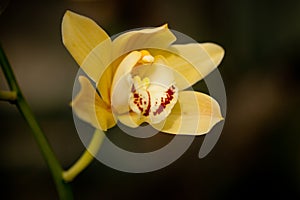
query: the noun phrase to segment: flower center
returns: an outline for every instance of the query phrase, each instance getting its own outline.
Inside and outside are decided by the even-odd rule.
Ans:
[[[141,50],[140,53],[142,54],[141,57],[141,58],[138,62],[138,64],[149,64],[153,63],[155,59],[154,58],[147,50]]]
[[[129,105],[132,111],[138,114],[145,121],[154,124],[158,123],[165,119],[170,113],[172,109],[177,101],[178,97],[178,90],[174,83],[174,81],[172,80],[166,83],[165,79],[170,79],[170,74],[168,74],[173,72],[165,69],[162,65],[155,65],[155,58],[147,51],[143,50],[141,58],[136,67],[139,68],[143,68],[140,71],[133,73],[131,92],[129,96]],[[145,75],[142,79],[140,74]]]

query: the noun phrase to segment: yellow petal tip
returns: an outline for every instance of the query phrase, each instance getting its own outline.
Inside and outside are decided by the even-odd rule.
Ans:
[[[168,23],[164,23],[166,24],[162,25],[163,28],[168,29]]]
[[[220,64],[225,54],[225,51],[223,47],[219,45],[214,43],[209,42],[207,43],[203,43],[202,45],[208,54],[209,55],[216,66]]]
[[[66,17],[79,16],[80,16],[80,15],[70,10],[66,10],[63,17],[63,21]]]
[[[71,14],[72,13],[74,13],[72,11],[68,10],[67,9],[64,15],[65,16],[67,16]]]

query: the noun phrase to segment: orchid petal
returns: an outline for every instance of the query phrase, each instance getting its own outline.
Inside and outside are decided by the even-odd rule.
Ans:
[[[81,85],[81,89],[76,98],[72,101],[71,105],[73,109],[73,110],[79,118],[95,127],[104,131],[114,126],[116,123],[114,119],[113,115],[109,108],[96,92],[95,89],[87,78],[83,76],[79,76],[79,81]]]
[[[210,131],[213,126],[223,119],[221,114],[219,105],[214,99],[207,95],[199,92],[189,91],[183,91],[179,93],[178,101],[172,110],[170,114],[164,122],[161,122],[165,124],[162,129],[158,129],[156,124],[152,125],[155,128],[163,132],[172,134],[193,135],[201,135],[206,133]]]
[[[117,69],[114,76],[111,91],[111,104],[113,108],[116,112],[120,114],[121,113],[127,112],[129,111],[128,100],[131,89],[132,84],[130,81],[131,77],[130,73],[132,69],[137,63],[139,61],[141,57],[141,53],[137,51],[133,51],[124,58]]]
[[[137,113],[130,111],[131,112],[124,113],[120,115],[118,115],[118,120],[123,124],[127,126],[132,128],[136,128],[145,121],[143,120],[145,119],[141,119],[139,115]]]
[[[124,54],[134,50],[141,49],[153,48],[157,48],[159,49],[168,47],[168,46],[176,40],[176,38],[173,34],[168,28],[167,24],[164,25],[159,27],[153,28],[142,29],[137,31],[132,31],[122,34],[115,39],[113,41],[114,57],[118,57]]]
[[[111,103],[111,91],[114,74],[115,74],[116,70],[121,62],[124,58],[126,56],[122,56],[111,63],[109,65],[104,71],[101,76],[99,81],[98,82],[97,86],[98,90],[99,91],[104,102],[110,105]]]
[[[172,68],[177,72],[175,78],[176,85],[178,86],[179,90],[183,90],[191,86],[205,77],[217,67],[221,61],[224,55],[224,50],[218,45],[211,43],[205,43],[201,44],[197,43],[187,44],[173,45],[167,50],[150,50],[155,55],[160,55],[164,56],[167,60],[169,64],[168,66]]]
[[[101,74],[105,68],[109,59],[111,51],[111,41],[109,37],[104,30],[93,21],[93,20],[70,11],[66,11],[63,18],[62,23],[62,36],[63,42],[66,47],[76,61],[93,81],[97,82]],[[96,46],[97,48],[92,53],[92,51]]]

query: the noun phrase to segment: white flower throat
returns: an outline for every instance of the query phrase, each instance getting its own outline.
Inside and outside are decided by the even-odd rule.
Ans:
[[[158,123],[165,119],[170,113],[172,109],[176,103],[178,98],[178,90],[174,82],[174,77],[171,70],[162,63],[156,63],[157,59],[152,56],[148,51],[142,50],[142,56],[138,64],[141,65],[136,65],[132,71],[131,76],[131,80],[132,84],[131,88],[131,92],[129,96],[129,105],[132,111],[138,114],[145,121],[154,124]]]

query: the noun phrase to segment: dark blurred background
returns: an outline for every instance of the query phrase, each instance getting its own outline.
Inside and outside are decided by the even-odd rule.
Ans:
[[[219,68],[223,77],[228,97],[228,109],[225,127],[217,144],[211,153],[203,159],[198,159],[198,152],[204,136],[197,137],[187,152],[173,164],[158,171],[142,174],[132,174],[116,171],[95,160],[72,184],[75,199],[242,199],[266,198],[279,199],[300,199],[300,116],[299,112],[300,92],[300,1],[220,0],[151,0],[145,1],[131,0],[104,0],[44,1],[30,0],[24,1],[10,0],[0,0],[0,41],[10,61],[23,92],[39,121],[64,168],[68,168],[84,150],[74,126],[70,105],[72,89],[78,66],[63,46],[61,39],[60,25],[64,12],[69,9],[92,18],[111,35],[133,28],[163,25],[167,22],[170,28],[185,33],[200,42],[213,41],[223,46],[227,53]],[[0,199],[58,199],[57,194],[49,172],[27,125],[15,107],[6,102],[0,102]],[[0,73],[0,89],[7,88],[2,71]],[[161,134],[162,141],[168,141],[172,136]],[[119,131],[114,128],[112,135]]]

